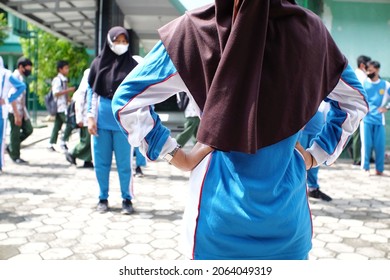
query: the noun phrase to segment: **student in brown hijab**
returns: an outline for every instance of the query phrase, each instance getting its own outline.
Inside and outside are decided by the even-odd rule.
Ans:
[[[279,0],[238,1],[228,0],[216,0],[215,3],[189,12],[158,30],[162,39],[145,58],[126,78],[118,88],[112,103],[113,113],[132,146],[138,146],[151,161],[162,157],[181,170],[191,170],[189,194],[184,216],[186,256],[193,259],[307,259],[311,246],[312,226],[306,190],[306,170],[323,163],[330,164],[336,160],[344,145],[367,111],[364,90],[319,18],[311,12],[298,6],[295,1]],[[180,91],[185,91],[196,105],[201,120],[196,145],[190,153],[185,153],[163,125],[151,105],[165,100]],[[306,151],[297,143],[301,129],[315,113],[322,99],[332,106],[326,124]]]

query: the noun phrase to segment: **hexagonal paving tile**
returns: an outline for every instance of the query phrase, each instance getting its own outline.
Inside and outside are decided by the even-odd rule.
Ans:
[[[0,233],[3,232],[3,233],[11,231],[16,229],[16,226],[13,224],[0,224]]]
[[[356,250],[353,247],[342,243],[328,243],[327,245],[326,243],[326,248],[327,248],[335,252],[340,253],[352,253]]]
[[[60,260],[65,259],[72,255],[73,253],[70,249],[66,248],[51,248],[41,253],[42,258],[46,260]]]
[[[80,237],[79,240],[81,244],[96,244],[105,239],[105,237],[103,235],[99,234],[85,234]]]
[[[363,240],[370,241],[368,242],[383,243],[388,243],[388,238],[379,235],[373,234],[363,234],[359,237]]]
[[[337,254],[333,251],[329,249],[325,248],[314,248],[310,251],[310,255],[314,256],[318,258],[334,258],[336,255]]]
[[[178,246],[177,242],[173,239],[156,239],[150,243],[150,245],[157,249],[167,249],[171,248],[174,249]]]
[[[154,250],[152,246],[148,244],[130,244],[123,248],[126,252],[127,252],[131,254],[135,254],[136,253],[142,255],[146,255],[150,253]]]
[[[76,229],[66,229],[59,231],[55,233],[56,236],[62,239],[74,239],[79,237],[83,233],[80,230]]]
[[[5,260],[11,258],[20,253],[17,247],[18,246],[4,245],[0,245],[0,260]]]
[[[371,259],[374,258],[383,258],[386,256],[386,252],[370,247],[366,247],[362,248],[357,248],[356,253],[360,254],[361,255],[365,256]]]
[[[30,229],[17,229],[15,230],[10,231],[6,234],[10,237],[28,237],[34,235],[36,232],[34,230]]]
[[[341,253],[343,254],[339,254],[336,258],[342,260],[368,260],[368,257],[366,257],[362,255],[355,253]]]
[[[71,246],[71,250],[76,254],[92,254],[98,251],[102,250],[103,247],[98,244],[79,244],[79,243],[72,247]]]
[[[338,236],[342,238],[358,238],[360,234],[359,233],[347,230],[335,230],[333,233]]]
[[[20,245],[24,244],[28,242],[27,238],[21,237],[11,237],[0,241],[0,245]]]
[[[150,235],[148,234],[131,234],[125,239],[130,243],[148,243],[150,242],[155,239]]]
[[[99,251],[95,253],[98,259],[103,260],[118,260],[122,258],[126,255],[126,252],[124,250],[120,249],[107,249],[105,250]]]
[[[173,249],[158,249],[149,254],[153,260],[173,260],[184,259],[184,256],[177,251]]]
[[[342,240],[342,238],[334,235],[332,234],[318,234],[316,237],[316,238],[325,242],[334,242],[332,243],[341,242]]]
[[[11,260],[32,261],[38,260],[42,260],[42,257],[38,254],[20,254],[8,259]]]
[[[49,249],[50,247],[47,243],[41,242],[32,242],[28,243],[19,247],[19,251],[23,254],[35,254],[35,255],[45,251]]]
[[[152,231],[151,235],[156,238],[161,239],[171,239],[178,235],[176,232],[168,230],[157,230],[153,232]]]
[[[56,225],[45,225],[40,227],[39,227],[34,230],[38,232],[39,233],[52,233],[62,230],[62,228],[60,226]]]

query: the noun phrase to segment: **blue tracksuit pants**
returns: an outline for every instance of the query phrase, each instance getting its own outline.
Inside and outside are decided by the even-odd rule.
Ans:
[[[141,166],[146,166],[146,158],[143,156],[138,147],[136,147],[135,149],[134,147],[134,151],[136,158],[136,167]]]
[[[383,172],[384,170],[385,148],[385,126],[381,124],[380,125],[372,124],[364,122],[364,127],[363,125],[364,133],[362,138],[363,144],[362,143],[363,149],[362,153],[363,157],[363,161],[362,165],[364,170],[370,170],[370,159],[371,151],[374,150],[375,154],[375,161],[376,171]]]
[[[112,161],[112,155],[114,151],[120,183],[121,194],[123,199],[132,199],[131,188],[132,183],[131,178],[131,156],[132,154],[131,147],[127,140],[125,135],[120,130],[114,130],[98,129],[98,136],[93,136],[94,158],[95,171],[100,189],[99,200],[108,199],[109,193],[109,177]]]

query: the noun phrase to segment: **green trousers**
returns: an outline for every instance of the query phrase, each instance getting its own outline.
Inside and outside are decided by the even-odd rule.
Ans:
[[[84,127],[80,128],[80,140],[79,142],[74,148],[70,154],[75,158],[78,158],[84,161],[92,161],[91,148],[91,137],[88,131],[88,127]]]
[[[10,124],[10,138],[9,149],[10,153],[9,154],[12,160],[15,160],[21,157],[20,156],[21,143],[32,134],[33,130],[33,128],[30,120],[29,119],[25,120],[23,117],[22,121],[22,125],[20,126],[15,125],[15,121],[14,114],[10,113],[8,116]]]
[[[196,138],[197,133],[200,121],[199,117],[187,117],[184,126],[184,131],[177,135],[176,140],[180,146],[181,145],[183,147],[193,135]]]
[[[73,129],[71,126],[72,125],[67,124],[66,117],[65,113],[64,112],[60,113],[57,113],[55,117],[54,126],[51,135],[50,140],[50,144],[57,144],[58,134],[61,129],[63,124],[65,123],[66,125],[62,140],[65,142],[66,142],[69,140],[71,133]]]
[[[360,162],[361,160],[361,141],[360,132],[360,128],[358,128],[354,133],[352,136],[352,143],[353,161],[356,162]]]

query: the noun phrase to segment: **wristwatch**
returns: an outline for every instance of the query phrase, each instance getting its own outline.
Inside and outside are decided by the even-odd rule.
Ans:
[[[166,154],[163,158],[165,160],[169,163],[171,162],[175,154],[181,147],[182,146],[178,144],[172,151]]]

